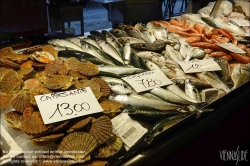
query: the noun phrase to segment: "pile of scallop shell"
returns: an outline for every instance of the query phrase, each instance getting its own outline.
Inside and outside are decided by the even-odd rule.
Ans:
[[[65,165],[79,163],[85,163],[89,160],[92,164],[105,165],[109,162],[106,159],[116,154],[123,146],[122,139],[112,133],[112,124],[110,118],[114,116],[114,112],[118,112],[123,105],[107,98],[110,94],[110,88],[107,82],[100,78],[96,77],[99,72],[98,67],[94,64],[90,62],[81,62],[77,59],[73,57],[66,59],[59,59],[57,55],[58,51],[51,45],[40,45],[29,48],[18,53],[14,52],[11,47],[7,47],[0,50],[0,109],[5,110],[12,107],[16,110],[4,113],[4,119],[8,122],[8,126],[14,129],[23,131],[26,134],[31,137],[32,143],[39,146],[43,146],[53,142],[59,146],[57,148],[58,154],[52,154],[58,156],[53,159],[49,159],[41,155],[34,161],[33,165],[45,165],[56,159],[60,161],[61,165]],[[40,113],[34,96],[43,94],[47,94],[55,92],[83,88],[89,86],[105,112],[89,116],[84,116],[72,119],[49,124],[44,124],[43,120]]]

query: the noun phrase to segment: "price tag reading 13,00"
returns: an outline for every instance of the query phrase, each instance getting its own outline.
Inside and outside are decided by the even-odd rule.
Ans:
[[[148,71],[132,75],[125,77],[121,78],[128,83],[134,88],[136,92],[140,92],[152,89],[156,87],[164,86],[170,84],[172,84],[172,81],[167,78],[164,73],[160,70],[151,70],[153,71]]]
[[[103,111],[102,107],[100,106],[93,93],[89,87],[85,88],[72,90],[54,93],[50,94],[40,95],[35,96],[35,99],[37,103],[42,117],[44,122],[44,124],[48,124],[56,122],[74,118],[99,112]]]

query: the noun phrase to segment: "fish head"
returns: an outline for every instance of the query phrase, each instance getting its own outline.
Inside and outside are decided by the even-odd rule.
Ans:
[[[143,137],[142,147],[148,147],[151,143],[153,140],[153,135],[149,134],[146,134],[144,138]]]

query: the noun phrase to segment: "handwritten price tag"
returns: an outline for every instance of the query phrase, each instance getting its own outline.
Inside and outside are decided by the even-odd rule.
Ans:
[[[160,70],[151,70],[153,71],[148,71],[125,77],[121,78],[128,83],[134,88],[136,92],[140,92],[152,89],[156,87],[164,86],[165,85],[172,84],[172,81],[167,78],[164,73]]]
[[[35,96],[35,99],[37,103],[43,119],[44,123],[44,124],[48,124],[56,122],[74,118],[103,111],[102,107],[100,106],[93,93],[89,87],[86,88],[54,93],[50,94],[40,95]]]
[[[214,71],[221,70],[220,66],[213,60],[211,59],[208,59],[204,60],[195,60],[183,62],[178,62],[179,64],[182,68],[185,73],[193,73],[207,71]]]
[[[239,53],[247,53],[240,48],[236,46],[231,43],[223,43],[221,44],[217,44],[217,45],[226,49],[232,52]]]

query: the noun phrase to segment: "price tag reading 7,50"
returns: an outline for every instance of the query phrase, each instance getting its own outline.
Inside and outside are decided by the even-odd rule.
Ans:
[[[42,118],[43,118],[44,124],[48,124],[56,122],[74,118],[81,116],[87,115],[103,111],[102,107],[100,106],[93,93],[89,87],[86,87],[86,88],[60,92],[50,94],[40,95],[35,96],[35,99],[38,105]]]
[[[121,78],[129,84],[134,88],[136,92],[140,92],[152,89],[156,87],[164,86],[165,85],[172,84],[172,81],[167,78],[164,73],[160,70],[151,70],[153,71],[148,71],[132,75],[125,77]]]

